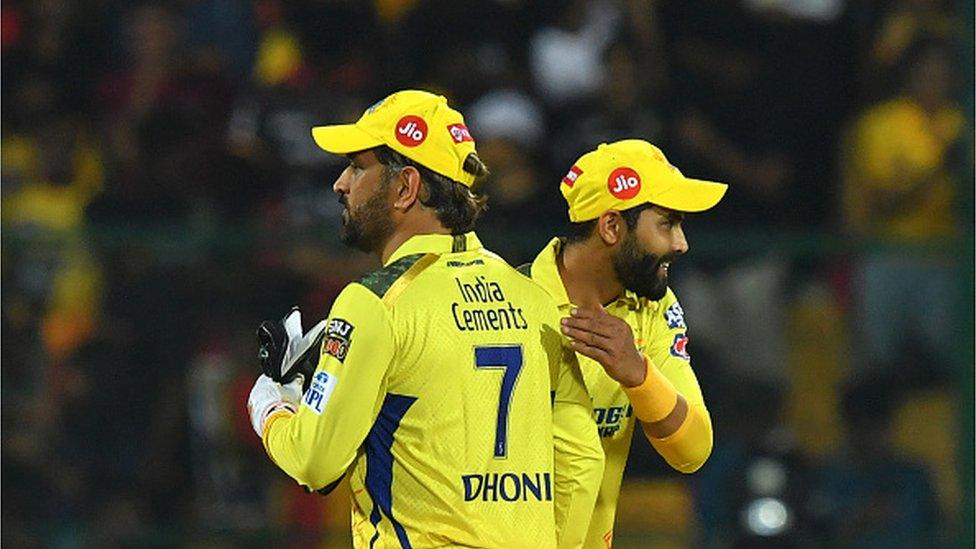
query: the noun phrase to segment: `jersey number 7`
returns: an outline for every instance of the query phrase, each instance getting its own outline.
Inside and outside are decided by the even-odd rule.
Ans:
[[[508,419],[513,391],[523,365],[523,354],[521,346],[515,345],[507,346],[488,346],[475,348],[475,363],[477,368],[494,369],[504,369],[504,374],[502,380],[497,414],[496,433],[494,447],[494,458],[503,458],[507,457],[507,441]]]

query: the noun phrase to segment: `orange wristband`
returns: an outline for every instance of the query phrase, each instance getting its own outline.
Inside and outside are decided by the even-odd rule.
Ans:
[[[645,355],[646,376],[643,383],[635,387],[622,387],[632,403],[635,415],[643,422],[651,423],[662,420],[668,416],[674,409],[677,403],[678,393],[672,384]]]

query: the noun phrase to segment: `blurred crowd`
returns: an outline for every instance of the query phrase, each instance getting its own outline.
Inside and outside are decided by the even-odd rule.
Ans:
[[[258,369],[253,328],[299,304],[308,318],[323,317],[341,285],[374,266],[373,259],[342,248],[335,235],[341,209],[330,187],[345,163],[316,149],[308,130],[315,124],[354,120],[370,103],[396,89],[419,87],[445,94],[464,114],[492,176],[479,188],[491,201],[479,230],[487,245],[515,264],[529,260],[567,220],[556,184],[575,159],[601,142],[637,136],[659,145],[684,174],[731,183],[721,207],[687,221],[691,252],[674,271],[673,282],[691,325],[691,353],[716,425],[715,453],[699,474],[680,480],[639,440],[626,478],[676,481],[692,503],[669,527],[680,544],[757,547],[760,542],[862,547],[925,546],[949,540],[959,521],[958,418],[964,413],[952,387],[959,343],[972,345],[972,326],[960,325],[959,238],[972,235],[971,198],[972,122],[960,104],[962,76],[973,72],[957,56],[973,27],[947,0],[737,0],[293,0],[6,0],[2,7],[2,316],[3,544],[14,546],[179,545],[219,537],[260,547],[277,527],[312,543],[347,527],[347,517],[299,490],[271,465],[245,419],[244,401]]]

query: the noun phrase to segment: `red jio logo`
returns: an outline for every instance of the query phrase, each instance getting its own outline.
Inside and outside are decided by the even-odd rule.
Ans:
[[[641,187],[641,182],[639,174],[634,170],[628,167],[619,167],[611,172],[608,178],[608,188],[611,194],[616,198],[624,200],[632,198],[637,195]]]
[[[423,143],[428,133],[428,128],[426,123],[422,118],[412,115],[407,115],[400,119],[396,126],[395,133],[396,139],[403,145],[407,147],[415,147]]]

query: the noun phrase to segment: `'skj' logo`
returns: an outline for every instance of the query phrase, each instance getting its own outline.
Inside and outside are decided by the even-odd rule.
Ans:
[[[422,118],[412,115],[408,115],[400,119],[396,126],[395,135],[396,139],[403,145],[407,147],[416,147],[423,143],[428,133],[428,128],[426,123]]]
[[[634,170],[628,167],[619,167],[611,172],[608,178],[608,188],[611,194],[616,198],[624,200],[632,198],[637,195],[641,187],[641,182],[639,174]]]

